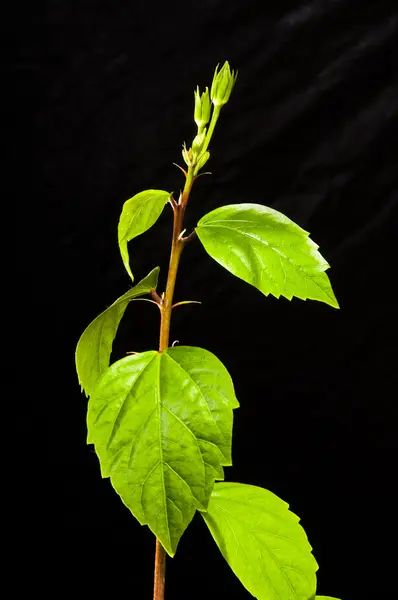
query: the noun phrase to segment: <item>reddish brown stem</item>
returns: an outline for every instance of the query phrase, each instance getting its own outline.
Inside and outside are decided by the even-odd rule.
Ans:
[[[189,167],[186,182],[178,203],[173,208],[174,219],[171,251],[166,289],[162,304],[161,316],[160,337],[159,351],[162,351],[168,347],[169,341],[171,314],[173,297],[180,258],[185,242],[181,237],[183,221],[185,210],[193,184],[193,168]]]
[[[164,600],[165,579],[166,557],[166,553],[159,540],[156,538],[155,564],[154,589],[154,600]]]
[[[194,181],[193,168],[189,166],[184,188],[178,203],[172,203],[174,218],[171,250],[168,275],[165,294],[162,299],[156,294],[157,298],[162,301],[159,305],[161,312],[159,351],[164,351],[169,345],[170,325],[174,291],[180,258],[185,242],[181,235],[183,228],[183,219],[185,210]],[[154,593],[153,600],[164,600],[166,557],[166,552],[158,538],[156,541],[155,564],[154,585]],[[156,299],[153,294],[152,297]]]

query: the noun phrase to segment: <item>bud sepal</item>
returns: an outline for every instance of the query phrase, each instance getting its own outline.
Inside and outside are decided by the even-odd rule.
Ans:
[[[207,162],[210,157],[210,153],[211,152],[207,151],[203,153],[198,160],[197,164],[194,171],[194,175],[196,175],[200,169],[204,168],[203,167]]]

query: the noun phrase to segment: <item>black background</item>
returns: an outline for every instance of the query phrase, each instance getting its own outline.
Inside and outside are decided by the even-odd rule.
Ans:
[[[123,202],[141,190],[153,188],[178,191],[183,185],[182,173],[171,163],[182,163],[181,144],[193,138],[193,88],[210,85],[215,65],[228,60],[239,72],[237,84],[217,126],[208,167],[213,173],[196,182],[184,224],[189,232],[203,214],[223,204],[258,202],[279,210],[307,229],[332,267],[328,273],[341,307],[339,311],[317,302],[268,298],[222,269],[207,256],[197,239],[187,246],[182,257],[175,300],[196,299],[203,304],[178,307],[173,314],[171,341],[208,348],[222,360],[231,374],[241,406],[235,413],[233,467],[226,469],[226,479],[262,486],[281,496],[301,518],[319,563],[318,592],[347,600],[393,598],[396,594],[393,531],[396,520],[394,469],[396,465],[396,277],[398,114],[397,54],[398,16],[395,2],[356,2],[349,0],[298,2],[123,2],[49,0],[46,10],[31,7],[20,33],[20,71],[32,85],[18,87],[30,104],[32,183],[45,201],[43,239],[36,235],[43,257],[35,276],[41,281],[48,328],[47,360],[51,366],[41,396],[47,400],[50,491],[46,499],[49,540],[39,554],[43,568],[39,591],[60,598],[70,583],[78,595],[151,598],[154,538],[148,529],[139,526],[101,474],[93,448],[85,445],[86,398],[81,395],[74,368],[74,350],[80,334],[91,320],[131,286],[117,247],[117,223]],[[168,559],[166,598],[250,598],[224,561],[198,515],[181,540],[174,560]],[[168,205],[155,227],[130,244],[131,265],[137,281],[157,265],[161,267],[159,292],[165,288],[171,233],[171,210]],[[114,345],[113,362],[130,350],[141,351],[158,347],[159,314],[154,305],[136,301],[127,310]]]

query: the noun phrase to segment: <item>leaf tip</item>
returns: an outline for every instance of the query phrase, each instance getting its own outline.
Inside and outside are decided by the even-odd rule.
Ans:
[[[334,308],[336,309],[340,309],[340,306],[336,297],[332,291],[331,297],[330,295],[330,300],[329,305]]]
[[[134,277],[132,273],[131,269],[128,263],[124,266],[126,266],[126,269],[132,281],[133,283],[134,281]]]

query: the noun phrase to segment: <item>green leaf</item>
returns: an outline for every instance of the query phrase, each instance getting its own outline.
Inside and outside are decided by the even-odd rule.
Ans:
[[[82,334],[76,347],[75,360],[79,382],[86,395],[91,395],[97,383],[104,372],[108,368],[114,339],[121,319],[130,300],[156,289],[160,267],[156,267],[141,281],[118,299],[109,307],[92,321]]]
[[[281,213],[266,206],[249,203],[219,207],[201,218],[196,229],[197,234],[208,254],[233,274],[257,288],[266,295],[271,294],[278,298],[282,295],[290,300],[295,296],[304,300],[311,299],[324,302],[336,308],[339,307],[328,278],[325,272],[330,266],[317,250],[318,246],[308,237],[308,233]]]
[[[315,599],[316,600],[340,600],[334,597],[319,596],[317,595]]]
[[[223,479],[223,465],[231,465],[231,449],[233,409],[239,406],[229,374],[219,359],[206,350],[194,347],[181,346],[168,348],[163,352],[149,351],[123,358],[109,367],[101,379],[89,401],[88,414],[88,441],[93,443],[100,460],[102,477],[110,477],[112,484],[125,504],[142,525],[146,524],[159,539],[168,553],[173,556],[180,538],[198,508],[206,509],[215,479]]]
[[[124,265],[133,282],[134,278],[130,268],[127,243],[134,238],[148,230],[157,220],[162,212],[165,205],[171,194],[165,191],[152,189],[138,193],[124,203],[118,226],[118,238],[119,246]]]
[[[311,548],[304,530],[299,523],[299,518],[289,510],[287,504],[271,492],[255,486],[236,483],[217,483],[214,487],[206,512],[201,513],[226,561],[248,591],[259,600],[309,600],[314,598],[316,589],[316,573],[318,566],[311,552]]]

